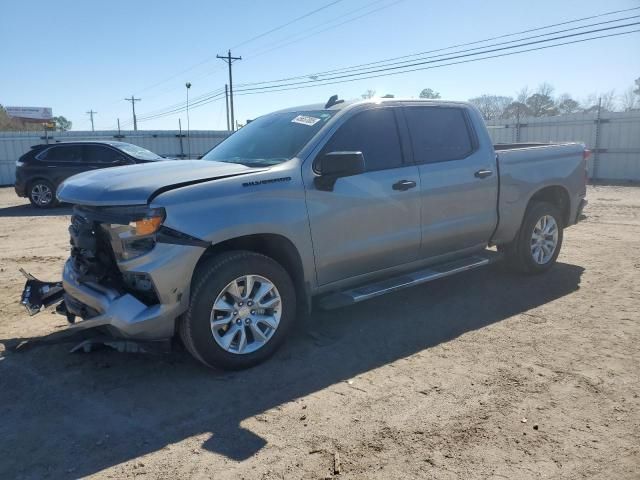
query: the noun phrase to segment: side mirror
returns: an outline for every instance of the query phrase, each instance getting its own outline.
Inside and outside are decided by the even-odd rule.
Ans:
[[[315,177],[314,183],[319,190],[332,191],[335,184],[338,178],[356,175],[365,172],[365,167],[364,158],[362,152],[356,151],[340,151],[336,152],[331,152],[324,155],[319,158],[316,164],[316,169],[319,173],[319,176]]]

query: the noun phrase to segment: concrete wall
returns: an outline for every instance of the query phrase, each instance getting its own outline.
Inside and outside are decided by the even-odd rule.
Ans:
[[[160,155],[178,158],[196,158],[206,152],[229,135],[228,131],[191,131],[188,139],[184,130],[181,137],[179,131],[121,131],[120,135],[115,131],[105,131],[93,132],[74,131],[70,132],[49,132],[46,138],[43,132],[0,132],[0,185],[10,185],[14,183],[15,177],[15,161],[33,145],[45,143],[53,144],[58,142],[84,140],[115,140],[131,143],[148,149]]]

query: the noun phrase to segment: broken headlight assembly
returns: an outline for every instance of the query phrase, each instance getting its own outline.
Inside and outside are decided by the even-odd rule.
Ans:
[[[113,209],[114,216],[120,217],[114,221],[102,223],[102,227],[109,235],[116,260],[129,260],[150,252],[155,246],[157,240],[156,236],[165,218],[165,212],[163,208],[127,207],[122,210]]]

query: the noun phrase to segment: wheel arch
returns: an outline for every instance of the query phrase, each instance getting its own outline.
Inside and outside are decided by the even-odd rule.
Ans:
[[[201,269],[201,266],[212,258],[222,253],[237,250],[243,250],[258,253],[271,258],[280,264],[287,272],[293,281],[299,306],[300,313],[308,313],[311,308],[311,298],[309,289],[305,280],[305,274],[302,259],[298,250],[290,239],[280,234],[261,233],[241,236],[225,240],[212,245],[205,250],[196,264],[191,282],[192,287],[196,284],[199,278],[198,273]]]
[[[569,193],[565,187],[560,185],[550,185],[542,188],[533,193],[528,202],[525,212],[529,210],[534,203],[541,202],[547,202],[557,207],[560,211],[562,215],[563,228],[570,224],[570,218],[571,206]]]
[[[53,187],[54,191],[54,197],[55,195],[56,186],[55,184],[52,180],[45,177],[41,175],[37,175],[30,178],[25,182],[26,186],[27,194],[29,194],[31,188],[34,184],[35,183],[39,181],[43,181],[49,184]]]

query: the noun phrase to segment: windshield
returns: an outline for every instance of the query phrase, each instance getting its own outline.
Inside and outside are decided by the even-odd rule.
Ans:
[[[143,148],[136,145],[124,143],[117,145],[117,149],[118,148],[133,157],[137,159],[144,160],[162,160],[162,157],[153,152]]]
[[[260,167],[276,165],[293,158],[336,112],[325,111],[300,111],[269,114],[252,121],[215,147],[203,156],[203,160],[243,164],[252,167]]]

